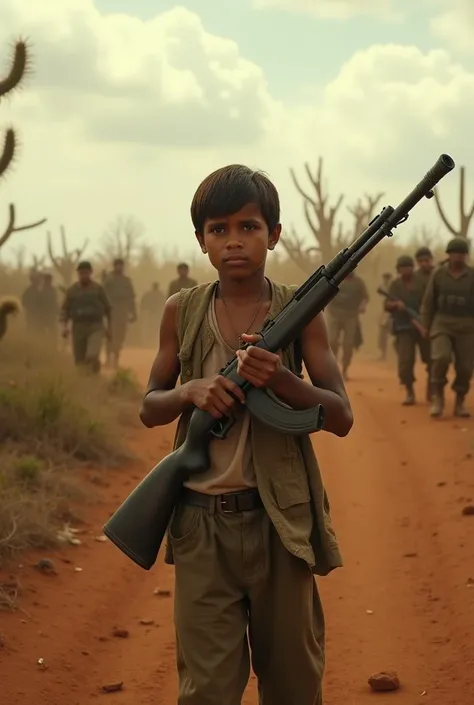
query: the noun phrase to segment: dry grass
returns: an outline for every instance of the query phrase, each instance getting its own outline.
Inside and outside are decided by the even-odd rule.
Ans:
[[[0,563],[23,550],[56,545],[58,525],[71,517],[71,505],[87,499],[81,480],[81,468],[85,463],[104,468],[120,464],[131,456],[124,440],[124,427],[135,420],[140,387],[132,372],[123,369],[111,377],[92,378],[74,368],[69,357],[39,343],[33,346],[12,330],[0,346]],[[0,590],[0,608],[14,605],[16,597],[13,591],[4,585]]]
[[[2,451],[0,474],[0,558],[4,559],[30,548],[42,548],[54,546],[57,541],[56,535],[59,523],[64,517],[69,515],[69,503],[85,500],[85,493],[81,486],[77,469],[52,462],[48,463],[32,455],[24,455],[18,446],[12,446],[6,451]]]
[[[123,419],[123,411],[131,411],[133,380],[130,376],[128,385],[104,378],[90,377],[77,371],[68,356],[39,343],[33,346],[23,336],[10,334],[0,346],[0,445],[9,441],[19,443],[26,452],[42,458],[49,458],[53,455],[64,454],[71,458],[96,462],[121,460],[127,454],[120,439],[124,436],[119,430],[119,424]],[[117,406],[116,399],[121,398],[121,404]]]

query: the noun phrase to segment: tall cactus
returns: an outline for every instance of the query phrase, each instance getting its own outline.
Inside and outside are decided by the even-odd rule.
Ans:
[[[29,49],[26,42],[19,40],[14,45],[13,55],[10,69],[6,77],[0,79],[0,103],[7,96],[20,86],[29,68]],[[3,143],[3,149],[0,155],[0,178],[5,175],[15,159],[17,148],[17,139],[15,130],[10,128],[5,131]],[[46,218],[30,224],[21,226],[16,226],[16,212],[14,204],[9,204],[9,218],[7,226],[4,232],[0,237],[0,247],[2,247],[14,232],[22,231],[40,226],[46,222]]]

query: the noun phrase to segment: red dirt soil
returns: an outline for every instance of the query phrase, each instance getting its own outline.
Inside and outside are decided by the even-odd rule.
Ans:
[[[402,705],[467,705],[474,702],[474,516],[463,516],[463,506],[474,503],[474,423],[454,420],[431,421],[424,404],[408,409],[400,406],[401,395],[392,370],[386,365],[361,361],[354,367],[353,380],[348,383],[356,420],[352,433],[344,441],[323,433],[314,439],[331,500],[335,523],[346,561],[346,567],[319,581],[327,616],[328,648],[325,705],[363,705],[390,698]],[[108,487],[97,488],[98,503],[83,510],[82,545],[40,554],[55,561],[58,576],[42,575],[31,566],[39,556],[24,556],[21,568],[11,567],[22,583],[21,611],[0,614],[0,628],[4,643],[0,650],[0,690],[2,702],[12,705],[88,705],[99,695],[112,705],[171,705],[176,702],[173,620],[173,571],[160,560],[150,574],[135,566],[110,544],[94,541],[103,522],[151,466],[170,450],[173,427],[152,432],[140,429],[133,430],[133,443],[141,458],[127,470],[106,472]],[[366,682],[374,671],[397,669],[403,686],[397,693],[373,695]],[[126,361],[145,379],[151,359],[147,353],[128,352]],[[123,681],[123,692],[102,695],[101,686]],[[256,705],[255,683],[252,679],[244,700],[245,705]],[[129,631],[126,639],[111,635],[115,627]],[[154,589],[170,590],[170,596],[154,595]]]

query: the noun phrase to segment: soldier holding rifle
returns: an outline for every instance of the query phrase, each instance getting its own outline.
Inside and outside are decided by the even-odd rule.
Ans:
[[[397,270],[398,276],[389,287],[388,295],[384,308],[391,313],[393,322],[392,331],[395,336],[399,378],[400,382],[406,389],[406,396],[402,405],[409,406],[414,405],[416,401],[414,388],[415,376],[414,370],[416,359],[416,352],[418,348],[421,359],[426,366],[427,372],[426,397],[430,399],[429,365],[430,367],[429,344],[425,330],[418,318],[423,296],[424,288],[422,280],[415,276],[413,258],[408,255],[401,255],[397,261]]]
[[[437,269],[429,281],[423,301],[422,310],[423,322],[431,337],[432,383],[434,395],[430,412],[432,417],[442,416],[444,409],[444,389],[447,383],[447,374],[452,358],[454,358],[455,376],[452,388],[456,395],[454,416],[464,418],[471,416],[465,406],[465,398],[469,391],[474,368],[474,269],[467,264],[469,249],[467,240],[458,236],[449,242],[446,249],[447,261]]]

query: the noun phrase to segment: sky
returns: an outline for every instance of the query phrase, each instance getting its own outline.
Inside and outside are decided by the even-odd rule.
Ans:
[[[381,205],[396,205],[444,151],[467,168],[468,193],[474,198],[474,139],[474,2],[470,0],[309,0],[184,0],[179,4],[169,0],[6,0],[0,2],[0,70],[8,70],[12,40],[27,36],[33,44],[33,70],[22,89],[0,104],[0,129],[14,125],[21,144],[14,168],[0,185],[0,234],[6,224],[8,203],[16,203],[18,225],[47,217],[45,227],[12,235],[1,256],[12,261],[22,246],[30,256],[44,254],[47,230],[58,247],[60,226],[64,225],[70,247],[77,247],[88,237],[92,256],[109,224],[119,216],[133,216],[143,224],[147,241],[160,253],[174,251],[185,257],[196,250],[189,208],[194,191],[205,176],[218,167],[236,162],[266,171],[280,190],[283,223],[313,244],[304,219],[301,200],[292,183],[289,168],[294,168],[305,188],[304,162],[316,167],[319,157],[324,158],[324,172],[330,198],[346,195],[340,216],[348,228],[352,222],[347,208],[365,193],[385,192]],[[397,236],[406,241],[417,225],[440,226],[433,202],[424,201]],[[458,175],[447,176],[440,190],[450,218],[458,219]]]

